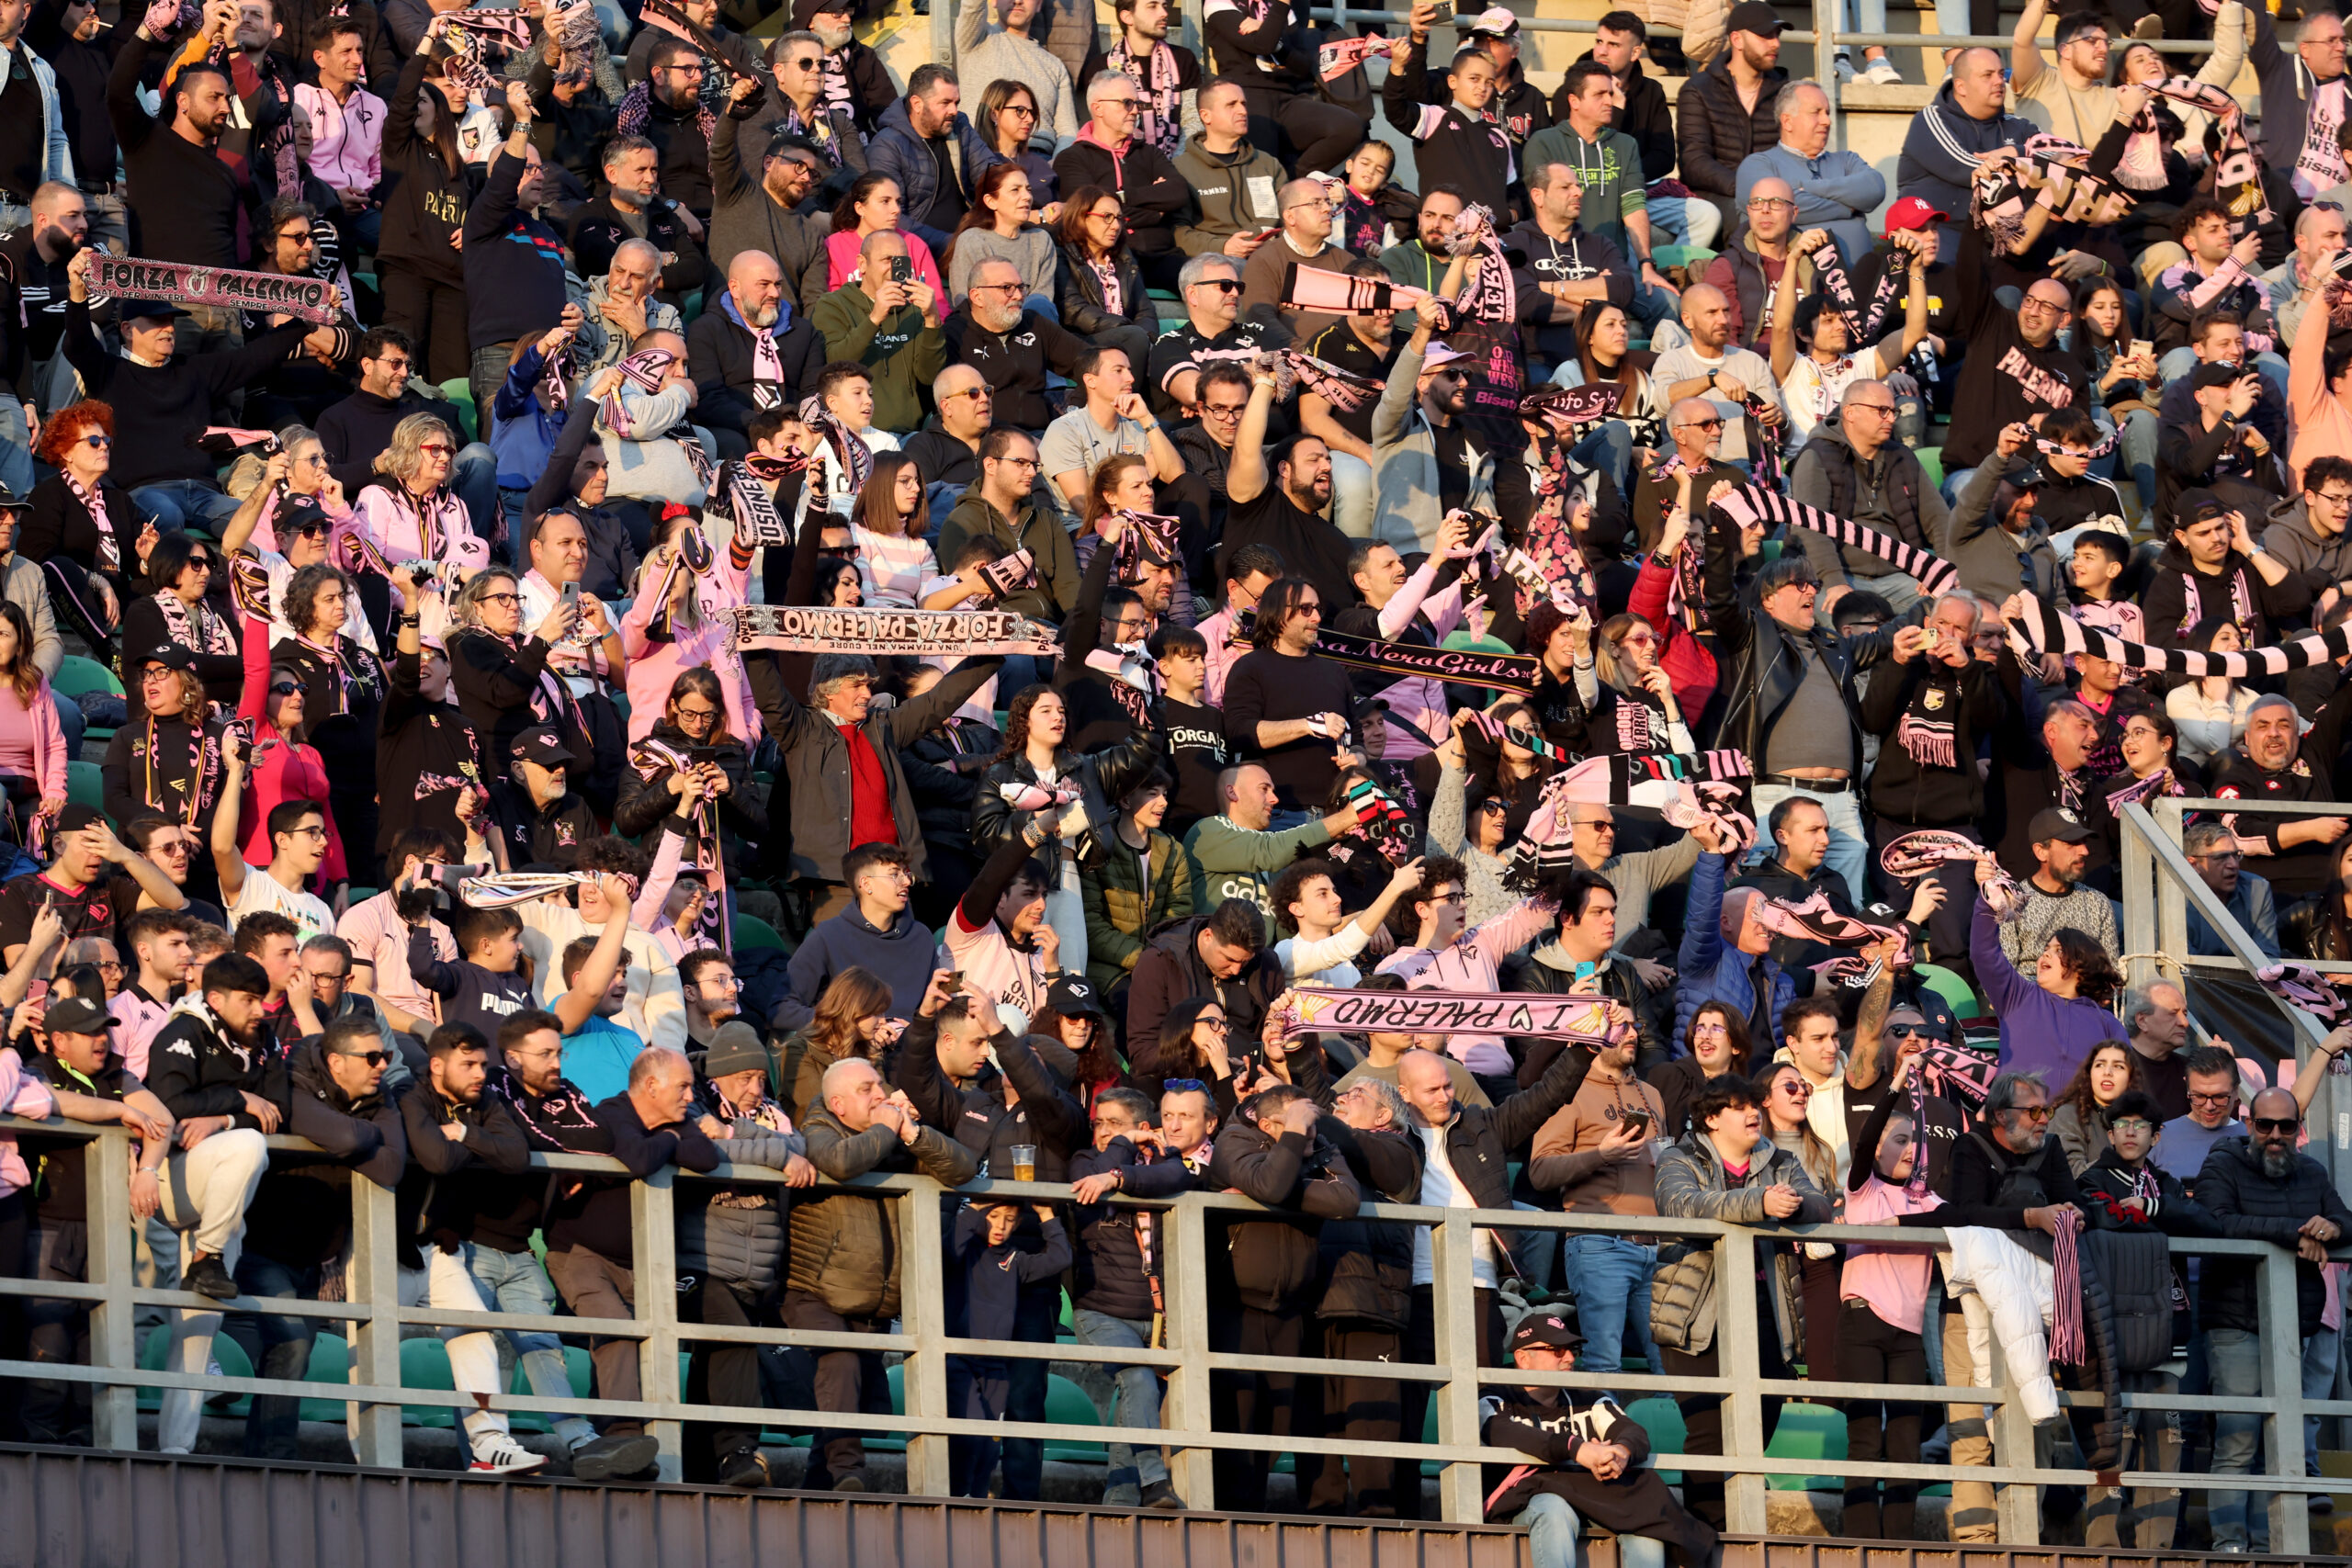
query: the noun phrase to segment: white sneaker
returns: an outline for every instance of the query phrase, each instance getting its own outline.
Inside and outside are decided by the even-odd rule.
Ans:
[[[1888,58],[1882,56],[1868,62],[1862,79],[1874,85],[1900,85],[1903,79],[1899,70],[1894,66]]]
[[[547,1462],[544,1457],[526,1450],[505,1432],[493,1432],[473,1441],[473,1457],[469,1472],[474,1474],[495,1474],[514,1473],[537,1469]]]
[[[1835,56],[1833,63],[1836,78],[1841,84],[1851,83],[1857,79],[1857,73],[1849,53],[1840,50]]]

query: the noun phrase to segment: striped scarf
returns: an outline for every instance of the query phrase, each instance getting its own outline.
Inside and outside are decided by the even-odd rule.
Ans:
[[[723,952],[731,950],[731,931],[729,918],[719,808],[717,797],[705,797],[696,804],[691,820],[695,831],[693,846],[695,865],[704,874],[709,896],[703,901],[696,929],[697,936]],[[629,764],[649,785],[663,773],[684,773],[694,766],[690,759],[672,745],[650,737],[631,744],[628,753]]]
[[[1885,534],[1793,501],[1761,483],[1738,487],[1716,504],[1743,526],[1778,524],[1815,532],[1886,560],[1918,582],[1922,593],[1933,597],[1959,585],[1958,568],[1929,551],[1917,548]]]
[[[2242,681],[2320,666],[2352,656],[2352,622],[2325,633],[2309,635],[2282,643],[2233,652],[2211,652],[2157,648],[2115,636],[2075,620],[2039,599],[2027,599],[2022,615],[2007,621],[2011,636],[2037,652],[2055,651],[2070,656],[2087,654],[2136,670],[2199,679],[2225,676]]]

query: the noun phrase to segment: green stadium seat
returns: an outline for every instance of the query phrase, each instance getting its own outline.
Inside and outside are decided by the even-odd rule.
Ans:
[[[1942,446],[1923,446],[1914,450],[1914,455],[1919,461],[1932,482],[1940,487],[1944,477],[1942,462]]]
[[[1046,1421],[1065,1426],[1101,1426],[1102,1418],[1091,1399],[1075,1382],[1057,1374],[1049,1374],[1046,1415]],[[1060,1462],[1093,1463],[1104,1461],[1107,1450],[1101,1442],[1048,1442],[1045,1451],[1046,1459]]]
[[[1766,1451],[1766,1457],[1841,1461],[1847,1455],[1845,1416],[1828,1406],[1793,1400],[1783,1406]],[[1842,1491],[1844,1483],[1836,1476],[1771,1475],[1768,1479],[1769,1490],[1808,1490]]]
[[[69,802],[77,805],[86,805],[103,811],[104,789],[102,773],[99,763],[77,760],[69,762]]]
[[[1969,985],[1956,973],[1943,966],[1921,962],[1916,968],[1921,980],[1951,1007],[1956,1018],[1965,1021],[1984,1015],[1985,1009]]]
[[[438,389],[441,398],[456,406],[461,425],[460,439],[468,443],[483,438],[477,434],[479,418],[469,378],[455,378],[440,384]]]
[[[454,1382],[444,1340],[435,1337],[404,1338],[401,1343],[401,1385],[404,1388],[454,1391]],[[403,1426],[446,1429],[455,1425],[455,1408],[444,1405],[422,1405],[402,1407]]]
[[[1718,253],[1708,248],[1690,245],[1663,245],[1653,248],[1653,258],[1661,270],[1679,265],[1703,267],[1714,259]]]
[[[1492,637],[1476,637],[1464,630],[1458,629],[1446,637],[1443,646],[1449,649],[1459,649],[1495,654],[1510,654],[1515,651],[1506,642]]]
[[[738,913],[732,921],[735,944],[738,949],[769,948],[784,952],[787,946],[781,934],[768,922],[759,917]]]
[[[60,669],[51,682],[53,689],[63,695],[77,698],[90,693],[120,696],[126,694],[123,684],[111,670],[96,660],[84,656],[69,654],[63,657]]]
[[[1766,539],[1760,544],[1758,556],[1759,561],[1768,564],[1781,558],[1784,541],[1778,539]]]
[[[219,1364],[223,1377],[246,1378],[253,1376],[253,1368],[243,1348],[223,1332],[215,1334],[210,1359]],[[139,1365],[142,1370],[155,1371],[165,1370],[171,1333],[166,1325],[152,1329],[141,1345]],[[149,1413],[160,1410],[163,1390],[144,1387],[139,1393],[139,1408]],[[241,1417],[250,1410],[251,1395],[242,1393],[215,1412]]]
[[[350,1382],[350,1355],[348,1344],[340,1335],[322,1332],[315,1337],[305,1377],[310,1382],[343,1383]],[[343,1402],[306,1398],[301,1402],[300,1418],[307,1422],[321,1422],[340,1426],[346,1422],[348,1406]]]

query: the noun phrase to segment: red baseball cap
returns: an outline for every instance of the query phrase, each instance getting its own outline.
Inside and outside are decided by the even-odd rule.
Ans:
[[[1949,220],[1949,214],[1934,208],[1921,198],[1911,197],[1899,199],[1889,209],[1884,225],[1885,232],[1924,229],[1929,222]]]

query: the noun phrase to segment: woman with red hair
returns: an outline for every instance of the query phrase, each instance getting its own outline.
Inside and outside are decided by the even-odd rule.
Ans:
[[[112,409],[104,401],[84,400],[56,411],[42,428],[35,455],[58,472],[33,489],[17,545],[17,552],[41,564],[51,580],[56,601],[95,649],[109,647],[128,596],[146,592],[141,567],[158,535],[126,491],[108,478],[115,425]]]

